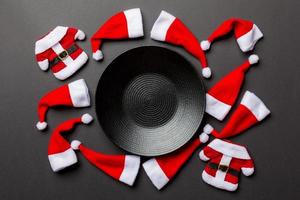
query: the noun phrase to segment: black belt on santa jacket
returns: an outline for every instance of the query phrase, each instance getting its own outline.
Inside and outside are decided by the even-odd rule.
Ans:
[[[217,163],[208,163],[209,167],[213,169],[222,171],[223,172],[228,173],[234,176],[238,177],[239,175],[239,171],[236,170],[232,168],[229,168],[228,166],[216,164]]]
[[[73,44],[73,45],[59,54],[54,59],[49,62],[49,66],[51,67],[55,65],[61,61],[65,60],[67,57],[78,49],[78,46],[75,44]]]

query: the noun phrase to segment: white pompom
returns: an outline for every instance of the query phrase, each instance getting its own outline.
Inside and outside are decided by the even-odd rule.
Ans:
[[[201,41],[200,45],[202,50],[205,51],[209,50],[210,48],[211,43],[207,40],[202,40],[204,41]]]
[[[77,140],[75,140],[71,142],[71,148],[74,150],[78,150],[80,145],[81,145],[81,142]]]
[[[209,135],[203,132],[203,133],[200,134],[199,139],[202,143],[206,143],[209,139]]]
[[[259,59],[258,55],[254,54],[250,56],[249,56],[248,60],[250,64],[256,64],[259,60]]]
[[[103,59],[103,55],[102,51],[98,50],[97,51],[93,53],[93,59],[97,61],[102,60]]]
[[[203,132],[207,134],[210,134],[213,130],[214,129],[210,124],[206,124],[203,129]]]
[[[82,114],[81,120],[84,124],[88,124],[93,121],[93,117],[89,114],[87,113],[83,115]]]
[[[208,67],[206,67],[202,69],[202,73],[203,77],[208,78],[212,77],[211,76],[211,69]]]
[[[38,122],[36,125],[37,129],[41,131],[46,129],[47,125],[47,123],[45,122]]]

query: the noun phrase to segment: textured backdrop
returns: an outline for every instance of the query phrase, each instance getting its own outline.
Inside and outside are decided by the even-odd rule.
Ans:
[[[299,1],[293,0],[282,1],[278,0],[267,1],[253,0],[135,0],[120,1],[112,0],[54,0],[48,1],[26,0],[0,0],[0,34],[1,42],[0,59],[1,63],[0,82],[0,121],[1,127],[0,162],[0,199],[44,199],[100,199],[104,200],[115,199],[131,200],[136,199],[233,199],[300,199],[299,188],[300,169],[299,164],[300,140],[299,111],[300,90],[299,77],[300,68],[299,49]],[[180,53],[199,69],[198,61],[179,48],[152,41],[149,37],[152,25],[163,8],[183,20],[199,39],[204,39],[225,19],[234,16],[253,20],[261,29],[265,36],[256,46],[255,51],[261,58],[260,64],[254,67],[248,72],[243,90],[253,91],[265,102],[273,114],[261,124],[249,130],[244,134],[232,140],[248,146],[256,165],[256,174],[250,178],[242,177],[239,190],[233,194],[215,189],[202,182],[201,173],[205,164],[198,159],[197,152],[174,180],[163,191],[157,191],[142,169],[139,174],[135,186],[131,188],[113,180],[91,165],[78,153],[79,164],[57,175],[51,171],[47,157],[47,147],[50,131],[42,134],[35,129],[37,118],[36,106],[40,97],[48,91],[64,83],[81,78],[85,78],[94,98],[96,86],[99,78],[109,63],[122,52],[135,47],[146,45],[165,46]],[[104,44],[105,60],[100,63],[90,60],[86,66],[71,78],[64,82],[57,81],[51,73],[45,73],[40,70],[34,59],[34,41],[57,25],[75,26],[85,31],[88,39],[107,18],[118,11],[139,6],[143,13],[145,37],[134,41],[108,42]],[[205,82],[207,89],[249,56],[240,51],[234,39],[230,37],[215,44],[207,56],[214,75],[213,79]],[[69,139],[79,138],[91,148],[108,153],[120,153],[121,151],[110,142],[103,133],[96,120],[91,127],[79,126]],[[52,129],[61,122],[71,117],[78,116],[85,112],[89,112],[95,116],[93,101],[93,107],[84,109],[51,109],[48,115],[48,121]],[[87,41],[78,43],[91,56],[90,45]],[[204,119],[221,128],[223,124],[211,118]]]

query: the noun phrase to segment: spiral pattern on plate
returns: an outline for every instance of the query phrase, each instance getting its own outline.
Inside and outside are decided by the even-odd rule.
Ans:
[[[130,50],[120,55],[106,68],[99,81],[96,92],[96,111],[98,120],[104,132],[112,142],[123,149],[132,153],[147,156],[157,156],[169,153],[179,148],[189,141],[197,131],[201,123],[205,108],[205,90],[202,82],[200,69],[196,71],[191,64],[178,54],[165,48],[152,46],[148,47],[141,47]]]

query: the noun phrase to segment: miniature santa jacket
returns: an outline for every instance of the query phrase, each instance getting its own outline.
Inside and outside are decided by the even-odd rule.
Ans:
[[[84,32],[75,28],[66,27],[58,26],[55,28],[46,35],[40,39],[35,43],[35,49],[36,59],[40,68],[44,71],[50,67],[56,78],[60,80],[64,80],[69,77],[85,64],[88,59],[87,55],[75,42],[76,39],[83,40],[85,36]]]
[[[254,166],[253,161],[249,155],[247,149],[243,146],[228,141],[217,139],[215,139],[202,150],[199,155],[200,159],[205,161],[209,161],[204,170],[202,174],[203,180],[210,185],[222,189],[230,191],[235,191],[238,187],[238,179],[240,171],[246,176],[251,176],[254,172]]]

